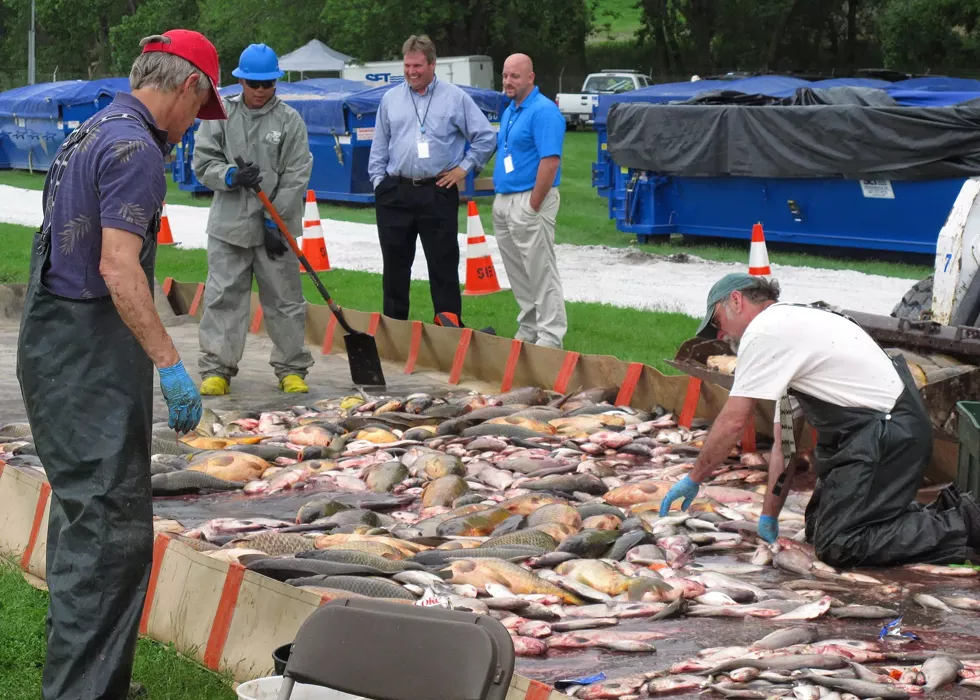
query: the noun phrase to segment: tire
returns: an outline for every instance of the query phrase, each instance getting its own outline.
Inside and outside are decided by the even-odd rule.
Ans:
[[[930,276],[914,284],[893,309],[890,315],[896,318],[905,318],[911,320],[922,320],[931,318],[931,311],[933,292],[933,276]]]

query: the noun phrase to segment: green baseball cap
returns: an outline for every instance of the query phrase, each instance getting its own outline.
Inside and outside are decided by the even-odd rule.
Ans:
[[[711,287],[707,299],[706,313],[695,336],[707,339],[716,339],[718,330],[712,322],[716,304],[727,299],[732,292],[755,288],[766,282],[764,277],[755,276],[745,273],[731,273],[722,278]]]

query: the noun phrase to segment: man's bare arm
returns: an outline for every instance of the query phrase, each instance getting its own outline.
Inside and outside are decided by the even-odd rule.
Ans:
[[[116,309],[156,367],[168,367],[178,363],[180,357],[156,310],[146,276],[139,262],[140,252],[143,242],[139,236],[124,230],[104,227],[99,271],[107,286]]]
[[[710,477],[714,471],[728,456],[743,433],[744,428],[751,416],[755,405],[755,399],[741,397],[729,397],[709,433],[699,456],[689,475],[692,480],[702,483]]]
[[[535,211],[539,210],[545,197],[552,187],[560,162],[560,156],[549,156],[541,159],[538,167],[535,184],[529,199],[529,204]]]

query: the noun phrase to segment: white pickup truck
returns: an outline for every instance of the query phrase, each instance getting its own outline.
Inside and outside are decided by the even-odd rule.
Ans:
[[[581,93],[571,94],[558,94],[555,101],[566,121],[567,126],[574,129],[578,124],[591,125],[593,120],[592,111],[598,103],[599,94],[614,94],[647,87],[653,82],[648,76],[632,70],[616,70],[610,69],[588,75],[583,83]]]

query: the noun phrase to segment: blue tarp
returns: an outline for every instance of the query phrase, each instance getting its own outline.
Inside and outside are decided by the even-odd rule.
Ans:
[[[60,107],[94,103],[101,98],[106,96],[113,97],[119,90],[130,91],[128,78],[107,78],[98,80],[86,81],[78,80],[43,83],[25,86],[0,93],[0,117],[43,118],[58,119]]]
[[[902,106],[948,106],[980,98],[980,81],[939,76],[913,79],[895,82],[864,78],[836,78],[812,82],[783,76],[759,76],[737,80],[705,80],[654,85],[646,88],[614,95],[600,95],[596,112],[596,122],[600,125],[604,124],[611,104],[630,102],[655,103],[679,102],[691,99],[703,93],[719,90],[740,92],[744,94],[758,94],[781,98],[789,97],[799,88],[824,89],[834,87],[857,87],[882,89]]]
[[[962,92],[973,93],[980,92],[980,81],[970,79],[956,78],[944,76],[933,76],[927,77],[913,78],[896,82],[891,84],[894,89],[905,90],[952,92]]]
[[[307,83],[311,81],[294,82],[279,82],[275,93],[280,99],[298,112],[312,133],[319,131],[341,134],[346,132],[346,127],[343,106],[344,100],[353,93],[344,91],[330,91]],[[224,98],[240,94],[242,89],[238,83],[221,88],[219,92]],[[361,83],[360,89],[366,89]]]
[[[395,85],[386,85],[350,95],[345,101],[345,105],[354,113],[359,115],[372,114],[376,113],[382,96],[389,90],[402,85],[399,83]],[[470,96],[482,111],[499,116],[510,102],[509,98],[501,92],[467,86],[458,86]]]
[[[368,89],[363,83],[338,79],[311,79],[293,83],[280,82],[277,87],[276,95],[298,112],[311,132],[346,133],[345,109],[361,115],[376,113],[382,94],[396,86],[390,85]],[[500,93],[484,89],[459,86],[471,96],[479,107],[486,112],[499,115],[509,102],[509,98]],[[241,86],[236,84],[221,88],[219,92],[224,97],[241,94]],[[344,89],[352,85],[355,89]]]
[[[372,88],[363,82],[338,78],[314,78],[298,81],[294,84],[308,85],[325,90],[329,92],[359,92]]]

